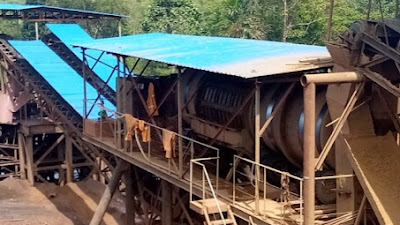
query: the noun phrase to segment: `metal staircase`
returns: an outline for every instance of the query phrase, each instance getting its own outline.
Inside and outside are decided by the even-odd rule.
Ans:
[[[237,225],[235,217],[232,211],[230,206],[226,203],[219,200],[217,195],[218,191],[218,183],[216,183],[216,188],[215,190],[211,180],[205,164],[201,163],[202,161],[219,160],[219,157],[212,158],[206,158],[192,159],[190,162],[190,208],[194,211],[204,216],[205,219],[204,224],[209,225],[226,225],[230,224]],[[195,183],[193,179],[194,165],[200,166],[202,169],[202,198],[199,200],[193,200],[193,191],[192,193],[194,183]],[[205,197],[207,196],[212,196],[209,198]]]
[[[230,224],[237,225],[235,218],[231,209],[229,205],[213,198],[208,198],[210,199],[204,199],[190,202],[190,208],[196,212],[202,215],[204,215],[205,219],[205,224],[210,225],[226,225]]]

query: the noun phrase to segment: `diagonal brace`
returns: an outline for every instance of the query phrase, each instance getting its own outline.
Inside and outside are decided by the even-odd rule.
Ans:
[[[347,119],[360,96],[365,83],[364,82],[362,83],[357,85],[356,89],[353,93],[341,116],[332,133],[326,143],[316,163],[316,170],[321,170],[324,162],[329,153],[341,130],[347,120]]]

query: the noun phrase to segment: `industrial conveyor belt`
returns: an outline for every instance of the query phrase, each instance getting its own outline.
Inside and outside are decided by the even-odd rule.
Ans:
[[[73,48],[71,44],[80,41],[90,41],[94,39],[77,24],[47,24],[48,28],[53,32],[41,38],[45,43],[79,74],[83,77],[83,56],[81,48]],[[94,50],[85,50],[87,64],[85,67],[85,76],[87,77],[87,81],[97,90],[102,93],[102,95],[114,105],[116,105],[116,78],[119,72],[117,66],[117,59],[113,56],[105,54],[101,54],[101,52]],[[120,68],[122,71],[122,62]],[[99,57],[99,61],[95,59]]]
[[[388,133],[386,136],[378,137],[374,136],[360,137],[355,137],[347,140],[350,146],[349,157],[356,174],[373,209],[381,223],[386,225],[395,224],[400,224],[400,162],[400,148],[396,143],[392,135]]]
[[[54,35],[82,62],[83,56],[81,48],[75,48],[71,45],[79,43],[92,42],[94,39],[81,27],[77,24],[46,24],[46,25],[52,33]],[[113,66],[117,65],[117,58],[111,55],[107,54],[100,55],[103,53],[101,51],[90,49],[88,49],[84,52],[87,56],[87,60],[89,67],[93,67],[94,63],[96,66],[93,69],[96,75],[106,82],[109,76],[113,70]],[[108,84],[115,92],[116,88],[116,79],[117,73],[116,71],[108,83]],[[101,56],[99,61],[97,65],[95,60]],[[121,71],[123,67],[121,62]]]
[[[36,77],[46,91],[47,95],[57,96],[58,107],[63,107],[65,111],[70,111],[64,113],[75,114],[79,114],[82,118],[83,114],[83,109],[84,89],[83,78],[74,70],[60,58],[60,57],[41,41],[8,41],[21,55],[37,73]],[[98,92],[91,85],[87,85],[87,97],[89,101],[96,99]],[[99,107],[94,107],[88,118],[98,118]],[[105,100],[104,102],[104,106],[111,109],[115,107],[108,101]],[[62,103],[63,99],[68,105]]]

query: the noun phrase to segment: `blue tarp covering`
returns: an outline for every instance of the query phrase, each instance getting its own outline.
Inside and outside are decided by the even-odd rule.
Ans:
[[[57,37],[81,60],[83,59],[82,49],[78,48],[75,48],[71,45],[78,42],[83,43],[89,43],[94,41],[95,39],[93,38],[84,30],[77,24],[46,24],[50,31]],[[103,54],[100,60],[101,62],[97,63],[93,70],[105,83],[112,72],[115,65],[117,65],[117,58],[109,54]],[[89,49],[84,52],[87,56],[88,65],[92,68],[92,66],[96,63],[96,59],[101,55],[102,51]],[[116,90],[116,78],[118,75],[118,71],[116,70],[108,83],[109,86],[114,90]],[[122,63],[120,68],[123,68]]]
[[[25,58],[28,62],[71,106],[81,115],[83,115],[83,101],[84,97],[83,78],[72,68],[67,64],[54,52],[44,43],[41,41],[9,41],[12,46]],[[97,96],[97,91],[89,84],[87,84],[87,100],[94,100]],[[89,117],[93,119],[98,117],[99,107],[95,107]],[[104,98],[104,106],[113,110],[116,108]]]
[[[159,33],[150,33],[122,37],[99,39],[89,42],[75,42],[76,46],[99,50],[122,55],[147,59],[174,65],[219,73],[239,76],[247,78],[284,73],[307,70],[320,67],[302,62],[314,59],[327,58],[331,57],[325,47],[296,44],[268,41],[264,41],[234,38],[183,35]]]

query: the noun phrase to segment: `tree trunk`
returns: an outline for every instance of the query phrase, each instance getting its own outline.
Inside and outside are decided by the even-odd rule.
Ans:
[[[283,0],[284,5],[283,14],[283,28],[282,41],[285,42],[287,41],[288,33],[289,32],[288,29],[288,13],[287,0]]]

